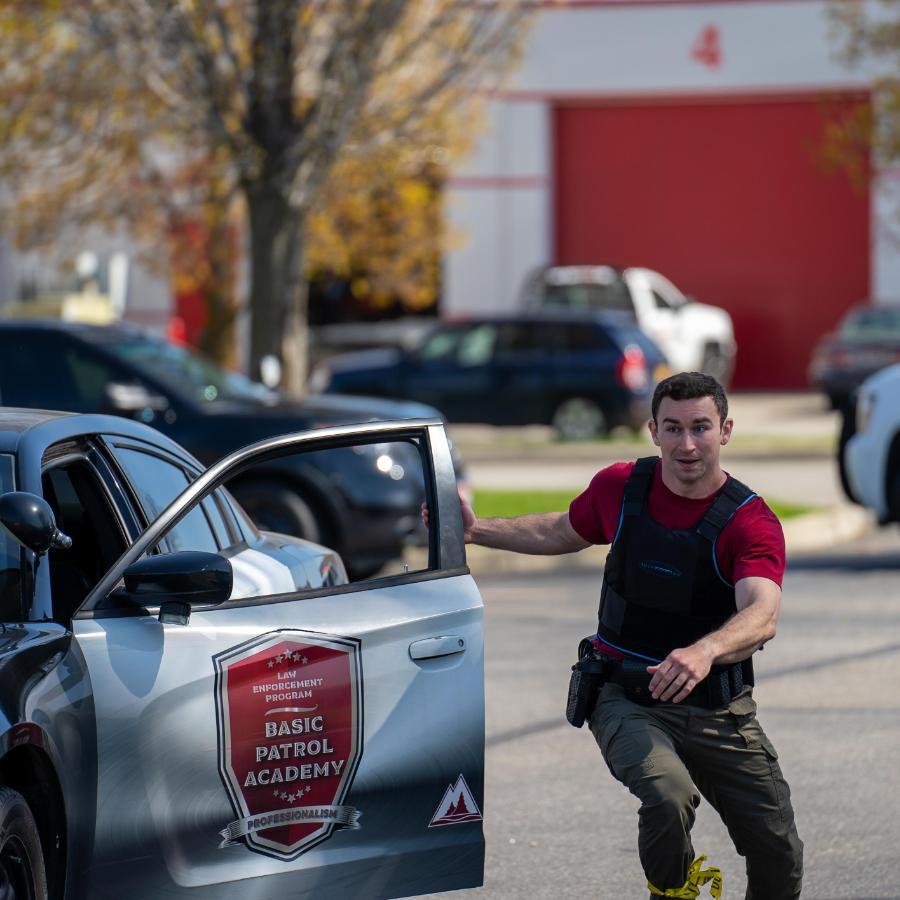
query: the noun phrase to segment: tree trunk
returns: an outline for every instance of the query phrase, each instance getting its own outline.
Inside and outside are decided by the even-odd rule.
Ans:
[[[236,327],[237,309],[235,301],[235,264],[234,259],[237,249],[233,225],[228,219],[219,217],[210,227],[206,242],[206,252],[210,275],[203,292],[206,315],[206,322],[198,342],[202,351],[225,367],[233,367],[236,353]]]
[[[259,379],[261,360],[269,354],[278,358],[282,366],[282,388],[292,394],[301,395],[305,389],[307,360],[307,290],[303,272],[302,246],[305,227],[305,211],[291,206],[277,188],[264,183],[250,185],[246,190],[249,215],[251,268],[250,307],[250,376]]]

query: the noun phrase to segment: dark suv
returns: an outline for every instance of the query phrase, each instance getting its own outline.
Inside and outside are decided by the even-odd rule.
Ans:
[[[95,326],[53,322],[0,322],[0,402],[3,406],[114,414],[135,418],[169,435],[207,466],[242,445],[273,436],[317,427],[391,419],[435,416],[435,409],[364,398],[312,397],[296,403],[237,373],[226,371],[202,356],[131,326]],[[399,556],[406,541],[421,532],[419,509],[423,493],[419,460],[395,460],[397,467],[378,468],[383,453],[374,445],[366,450],[352,449],[326,454],[309,453],[301,460],[281,460],[229,483],[229,488],[261,529],[295,535],[326,545],[340,553],[354,579],[372,575],[388,561]]]
[[[375,350],[332,357],[313,370],[312,385],[326,392],[405,398],[437,406],[450,422],[476,422],[500,425],[552,424],[565,439],[594,437],[616,426],[641,427],[648,417],[649,401],[655,382],[666,373],[664,355],[637,326],[633,317],[618,314],[560,310],[501,317],[481,317],[443,323],[433,330],[414,349]]]

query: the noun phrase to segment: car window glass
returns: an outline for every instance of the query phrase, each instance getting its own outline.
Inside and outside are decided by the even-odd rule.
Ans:
[[[304,457],[315,456],[332,471],[341,472],[346,479],[347,500],[354,505],[354,527],[350,540],[359,541],[364,535],[371,549],[364,557],[352,552],[346,568],[340,554],[344,547],[334,543],[334,510],[328,499],[315,494],[311,485],[293,485],[273,477],[266,465],[244,471],[220,497],[233,505],[237,516],[249,515],[258,531],[224,553],[232,565],[234,585],[230,599],[242,601],[401,574],[428,570],[428,533],[421,518],[421,505],[425,497],[424,473],[418,446],[409,440],[363,444],[299,453],[277,460],[282,472],[302,470]],[[183,539],[176,549],[210,551],[208,545]],[[160,538],[169,541],[166,532]]]
[[[651,293],[656,307],[660,309],[672,309],[671,305],[655,288]]]
[[[634,312],[633,302],[627,285],[623,280],[619,279],[606,283],[556,284],[546,286],[544,305],[555,307],[565,307],[598,310],[612,310]]]
[[[102,411],[109,406],[106,394],[106,385],[117,380],[117,374],[106,362],[95,355],[79,347],[70,345],[64,349],[65,364],[72,382],[72,387],[78,399],[78,409],[85,411]]]
[[[215,534],[217,542],[220,548],[225,548],[234,543],[224,517],[220,499],[215,494],[206,498],[202,503],[204,513]]]
[[[418,357],[423,360],[436,361],[455,357],[461,337],[465,334],[465,330],[459,328],[441,329],[429,335],[419,349]]]
[[[42,477],[42,493],[53,510],[58,528],[72,539],[72,546],[67,549],[51,549],[47,556],[49,568],[54,620],[65,625],[93,587],[126,548],[126,539],[118,517],[95,469],[85,458],[77,457],[46,470]]]
[[[107,345],[108,351],[178,393],[189,392],[197,401],[210,402],[221,400],[252,400],[271,402],[278,398],[278,393],[240,373],[227,370],[188,347],[170,342],[148,334],[131,334],[119,335]]]
[[[22,616],[21,570],[20,566],[21,552],[20,545],[16,542],[5,528],[0,527],[0,621],[7,622],[20,621]],[[8,454],[0,454],[0,493],[6,493],[15,490],[14,473],[14,458]]]
[[[883,307],[870,309],[856,310],[850,313],[842,324],[840,331],[842,336],[848,339],[863,339],[870,340],[879,338],[900,337],[900,308]]]
[[[492,356],[497,334],[496,326],[489,324],[484,324],[475,327],[466,332],[460,341],[457,353],[457,360],[461,366],[471,367],[487,363]]]
[[[0,330],[0,398],[5,406],[67,410],[77,410],[76,396],[63,352],[61,337],[49,331],[27,331],[19,332]]]
[[[167,507],[170,502],[188,486],[189,480],[185,470],[160,456],[139,450],[113,445],[113,453],[124,471],[148,520],[152,521]],[[196,506],[167,533],[166,540],[167,548],[172,551],[189,550],[217,551],[219,546],[209,521],[200,506]]]
[[[498,353],[532,353],[538,350],[547,349],[550,345],[543,333],[543,326],[537,327],[532,322],[508,322],[498,327],[496,343]]]
[[[607,332],[600,325],[593,323],[565,323],[557,327],[558,338],[561,348],[567,352],[580,352],[612,349],[615,345]]]

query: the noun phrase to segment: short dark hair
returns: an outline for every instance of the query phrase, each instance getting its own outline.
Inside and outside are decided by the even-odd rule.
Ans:
[[[668,377],[659,382],[655,389],[651,405],[652,417],[655,423],[662,398],[669,397],[675,401],[704,398],[708,396],[713,399],[720,418],[720,426],[728,416],[728,402],[723,386],[713,377],[699,372],[683,372]]]

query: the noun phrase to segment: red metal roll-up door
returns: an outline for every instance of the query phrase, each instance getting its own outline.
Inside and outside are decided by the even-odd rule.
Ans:
[[[806,369],[814,342],[837,322],[844,311],[870,294],[870,196],[868,186],[855,191],[846,175],[826,173],[814,156],[822,142],[826,121],[869,98],[846,94],[828,97],[754,98],[596,106],[558,106],[554,112],[555,168],[555,259],[558,264],[608,263],[645,266],[667,275],[685,292],[731,312],[739,349],[733,386],[745,388],[790,388],[807,386]]]

